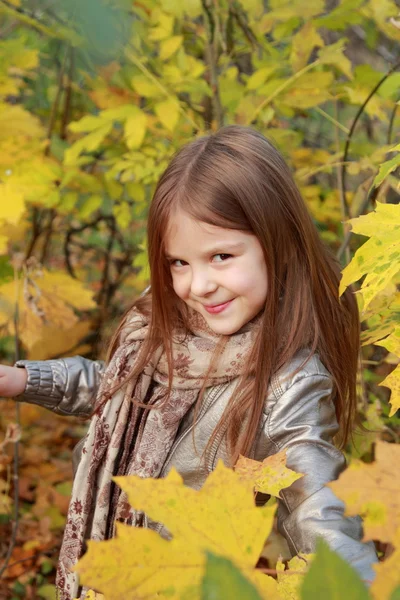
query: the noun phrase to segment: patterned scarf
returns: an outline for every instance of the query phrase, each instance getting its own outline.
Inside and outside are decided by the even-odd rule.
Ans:
[[[113,395],[93,417],[83,446],[82,455],[75,477],[60,556],[56,583],[60,600],[71,600],[77,597],[79,586],[77,575],[70,570],[84,553],[86,539],[99,540],[109,539],[115,535],[115,519],[139,527],[142,523],[143,514],[131,508],[124,493],[111,480],[112,475],[135,475],[143,477],[158,477],[174,440],[181,420],[196,401],[220,337],[209,328],[199,313],[191,310],[189,314],[190,330],[182,341],[173,341],[173,382],[171,395],[167,395],[168,367],[165,353],[161,347],[136,379],[131,380]],[[106,369],[98,394],[98,399],[104,398],[132,369],[139,350],[148,330],[148,321],[139,311],[133,311],[124,330],[124,337]],[[207,387],[227,382],[243,373],[246,359],[254,338],[256,319],[237,333],[229,337],[208,377]],[[139,408],[133,399],[154,407],[150,410]],[[84,589],[80,597],[84,599]]]

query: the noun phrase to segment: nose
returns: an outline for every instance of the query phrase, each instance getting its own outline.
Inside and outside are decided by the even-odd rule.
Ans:
[[[192,275],[190,287],[191,293],[194,296],[198,297],[202,297],[207,295],[215,291],[218,287],[217,283],[210,273],[207,268],[203,269],[192,269]]]

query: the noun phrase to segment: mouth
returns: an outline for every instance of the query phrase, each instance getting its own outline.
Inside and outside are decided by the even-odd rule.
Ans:
[[[233,301],[233,299],[224,303],[215,305],[203,305],[205,310],[209,313],[212,314],[216,314],[221,312],[225,310]]]

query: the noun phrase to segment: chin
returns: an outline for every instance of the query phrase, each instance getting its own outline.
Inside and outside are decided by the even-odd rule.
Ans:
[[[213,332],[219,335],[231,335],[235,333],[240,329],[242,325],[232,324],[233,325],[224,324],[226,325],[222,324],[222,322],[220,326],[208,322],[208,326],[213,330]]]

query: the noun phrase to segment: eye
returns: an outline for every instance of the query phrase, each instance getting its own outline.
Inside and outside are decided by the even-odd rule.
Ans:
[[[188,264],[187,262],[180,259],[174,259],[170,261],[170,266],[173,267],[182,267]]]
[[[232,255],[228,254],[221,253],[213,256],[214,262],[223,262],[232,257]]]

